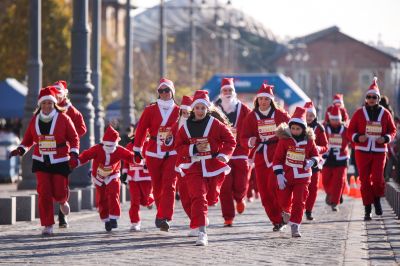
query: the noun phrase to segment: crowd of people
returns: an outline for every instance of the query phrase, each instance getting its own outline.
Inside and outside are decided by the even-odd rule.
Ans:
[[[214,103],[210,101],[207,90],[196,90],[193,96],[184,96],[179,107],[175,101],[175,87],[171,80],[162,78],[157,88],[158,100],[146,107],[124,147],[119,145],[120,135],[111,125],[106,128],[102,142],[80,152],[79,140],[87,131],[81,114],[67,98],[67,84],[62,80],[41,90],[38,99],[38,107],[19,147],[11,152],[10,156],[22,156],[33,146],[33,162],[32,171],[36,174],[40,219],[44,235],[52,235],[54,223],[53,201],[60,202],[59,227],[68,227],[67,215],[70,211],[68,200],[68,175],[76,168],[92,160],[91,177],[96,190],[96,205],[107,232],[118,227],[118,220],[121,215],[119,195],[121,182],[128,183],[131,196],[129,215],[131,223],[131,231],[141,231],[140,206],[156,207],[155,226],[162,231],[169,232],[173,218],[176,194],[179,190],[180,201],[189,221],[189,236],[196,237],[196,245],[207,246],[208,207],[220,204],[225,227],[233,227],[235,216],[246,211],[246,197],[252,199],[254,189],[259,193],[266,215],[273,226],[273,231],[280,232],[289,226],[292,237],[301,237],[300,228],[304,213],[307,220],[314,220],[313,209],[317,197],[318,183],[321,178],[326,194],[326,202],[335,213],[343,201],[342,195],[346,182],[348,163],[352,149],[360,179],[362,199],[365,208],[364,221],[372,220],[372,205],[376,215],[382,215],[381,199],[384,195],[385,180],[384,171],[390,145],[396,137],[396,128],[392,113],[378,103],[382,98],[375,78],[366,92],[364,105],[350,118],[344,106],[342,94],[335,95],[332,105],[327,108],[324,122],[317,121],[317,113],[312,101],[297,107],[291,116],[275,102],[274,87],[264,82],[256,93],[253,108],[238,100],[233,78],[222,78],[219,99]]]

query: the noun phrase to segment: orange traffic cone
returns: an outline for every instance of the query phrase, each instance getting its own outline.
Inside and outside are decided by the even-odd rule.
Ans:
[[[358,177],[356,182],[357,188],[355,198],[359,198],[363,197],[361,195],[361,189],[360,191],[361,185],[360,178]]]
[[[322,175],[321,174],[318,180],[318,189],[323,190],[324,190],[322,179]]]
[[[346,177],[345,180],[342,194],[344,195],[348,195],[350,191],[349,185]]]
[[[349,193],[347,194],[351,197],[355,197],[357,193],[357,184],[356,184],[354,175],[353,174],[350,178]]]

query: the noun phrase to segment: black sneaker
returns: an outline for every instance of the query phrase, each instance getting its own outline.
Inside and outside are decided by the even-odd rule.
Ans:
[[[180,201],[180,195],[177,191],[175,195],[175,200]]]
[[[108,222],[105,222],[105,228],[107,232],[110,232],[112,230],[112,226],[110,221],[106,221]]]
[[[113,229],[114,228],[118,228],[118,224],[116,219],[110,219],[110,223]]]
[[[374,202],[375,214],[380,216],[381,215],[383,214],[381,203],[380,201],[380,197],[376,197],[378,198],[375,198]]]
[[[306,219],[311,221],[314,220],[314,216],[313,218],[312,213],[311,211],[307,211],[305,212],[306,216]]]
[[[278,224],[274,224],[273,231],[274,232],[282,231],[280,230],[286,225],[282,223]]]
[[[343,201],[343,195],[341,195],[340,200],[340,204],[343,204],[344,199]]]
[[[59,210],[58,214],[59,228],[68,228],[69,226],[66,216],[60,211],[62,210]]]
[[[161,224],[161,222],[164,220],[156,218],[155,221],[155,226],[158,228],[160,228]]]
[[[163,231],[168,232],[170,227],[169,223],[168,223],[167,219],[162,219],[164,220],[161,220],[160,226],[160,230]]]
[[[365,209],[364,221],[368,221],[372,220],[371,213],[372,209],[371,205],[366,205],[365,207],[364,205]]]
[[[334,212],[338,212],[338,208],[337,205],[331,205],[332,211]]]
[[[331,205],[330,198],[331,197],[327,194],[326,193],[325,202],[329,207]]]

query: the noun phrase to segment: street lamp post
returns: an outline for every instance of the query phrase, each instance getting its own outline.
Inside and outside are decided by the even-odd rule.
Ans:
[[[72,101],[77,109],[82,113],[87,128],[87,132],[84,136],[80,138],[80,150],[88,149],[90,147],[94,145],[94,121],[94,108],[92,104],[94,87],[91,83],[90,74],[91,74],[90,63],[89,33],[88,20],[88,0],[73,0],[73,23],[71,33],[71,84],[69,87]],[[91,185],[91,179],[88,174],[90,167],[89,163],[85,165],[74,170],[74,171],[70,176],[70,187],[86,187]]]
[[[132,29],[131,6],[131,0],[127,0],[126,4],[125,25],[125,60],[124,79],[123,94],[121,107],[122,121],[122,125],[121,132],[125,132],[125,131],[130,125],[134,123],[135,117],[134,119],[133,89],[132,84],[133,86],[133,54]]]
[[[196,66],[197,62],[196,39],[196,28],[194,16],[194,0],[191,0],[190,13],[190,23],[191,41],[191,45],[190,64],[191,80],[191,84],[192,88],[195,88],[196,84]]]
[[[159,65],[160,71],[160,78],[165,77],[167,74],[166,60],[167,50],[166,30],[165,25],[165,7],[164,0],[160,0],[160,17],[159,15],[160,22],[159,20],[160,26],[160,54],[160,67]]]
[[[95,113],[94,131],[95,141],[97,143],[101,142],[103,136],[104,128],[104,110],[102,105],[101,82],[101,75],[102,77],[101,68],[101,6],[102,0],[93,0],[92,21],[92,50],[91,57],[92,55],[91,63],[92,73],[91,77],[94,87],[93,102]]]
[[[25,132],[32,117],[32,114],[37,104],[37,99],[42,83],[42,71],[41,48],[41,0],[31,0],[29,8],[29,23],[30,27],[29,32],[29,48],[28,71],[28,92],[25,103],[23,123],[22,132]],[[29,150],[21,160],[22,172],[22,180],[18,185],[18,189],[34,189],[36,186],[36,178],[32,171],[32,149]]]

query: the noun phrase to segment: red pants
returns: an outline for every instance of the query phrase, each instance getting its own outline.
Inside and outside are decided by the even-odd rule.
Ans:
[[[355,155],[357,167],[358,168],[361,185],[361,189],[360,187],[363,203],[364,205],[368,205],[373,203],[375,198],[384,196],[385,191],[384,170],[386,158],[386,153],[363,152],[356,150]]]
[[[287,181],[285,189],[281,190],[278,189],[277,192],[279,204],[283,211],[290,213],[290,222],[295,224],[299,224],[301,223],[305,208],[305,202],[307,198],[308,194],[308,186],[310,181],[306,178],[300,178],[296,179],[292,178],[287,178]]]
[[[322,176],[323,184],[325,192],[329,195],[329,199],[331,204],[338,205],[340,202],[340,198],[342,194],[344,187],[345,183],[345,179],[347,175],[347,166],[340,166],[336,167],[324,167],[322,171]]]
[[[255,169],[256,175],[257,186],[259,190],[261,201],[266,213],[270,220],[274,224],[278,224],[282,222],[281,209],[278,202],[276,192],[278,187],[277,184],[277,179],[273,171],[272,167],[268,168],[264,165],[256,165]]]
[[[39,171],[35,173],[37,177],[38,206],[39,210],[39,215],[42,226],[50,226],[54,224],[54,213],[53,200],[62,204],[67,201],[69,196],[68,179],[67,177],[59,174],[55,174]]]
[[[131,222],[132,223],[138,223],[140,220],[140,205],[144,206],[148,206],[152,204],[154,201],[152,194],[152,189],[151,182],[150,180],[148,181],[129,181],[130,201],[130,207],[129,214]]]
[[[191,200],[188,189],[186,177],[181,177],[183,176],[178,175],[178,179],[177,186],[179,190],[180,200],[183,208],[185,212],[189,218],[190,220],[191,214]]]
[[[250,171],[249,183],[247,193],[247,198],[249,199],[253,197],[257,197],[258,192],[259,194],[256,182],[256,176],[254,166]],[[254,195],[253,193],[254,190]]]
[[[194,172],[186,174],[185,176],[189,193],[191,200],[191,216],[190,228],[197,228],[201,226],[206,226],[206,220],[208,212],[208,200],[207,202],[208,195],[214,195],[218,198],[221,186],[224,180],[224,174],[221,174],[215,177],[205,178],[201,172]],[[212,193],[207,193],[212,190]]]
[[[99,214],[102,221],[107,221],[110,219],[119,219],[121,211],[120,204],[120,182],[119,178],[112,180],[108,185],[104,184],[101,186],[96,185],[96,201],[98,208]]]
[[[176,181],[177,183],[177,174],[175,170],[176,155],[173,156],[170,156],[166,159],[160,159],[148,156],[146,158],[146,163],[150,174],[152,178],[152,182],[153,190],[154,197],[157,208],[156,219],[163,219],[172,220],[173,212],[174,212]]]
[[[231,168],[231,172],[226,176],[221,188],[221,192],[220,197],[221,203],[222,215],[226,221],[226,219],[233,219],[235,216],[234,199],[236,202],[240,202],[244,199],[248,187],[249,175],[249,166],[247,160],[241,159],[233,159],[235,160],[230,160],[228,164]]]
[[[319,170],[318,172],[313,173],[311,177],[311,181],[309,185],[308,184],[308,189],[309,193],[306,201],[305,206],[306,211],[312,211],[317,197],[318,185],[319,179],[321,174]]]

